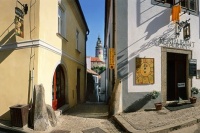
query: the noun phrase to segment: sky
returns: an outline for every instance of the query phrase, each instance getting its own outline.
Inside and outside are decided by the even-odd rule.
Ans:
[[[94,57],[95,55],[95,49],[98,36],[100,37],[102,42],[102,47],[104,44],[104,19],[105,13],[104,15],[105,9],[105,0],[79,0],[82,10],[84,15],[90,32],[89,31],[88,39],[86,43],[87,46],[86,51],[87,56],[91,56]]]

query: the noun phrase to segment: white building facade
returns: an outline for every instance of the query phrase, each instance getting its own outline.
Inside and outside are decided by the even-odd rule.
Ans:
[[[192,87],[200,88],[200,80],[198,74],[200,67],[200,31],[199,8],[199,0],[194,0],[184,1],[180,3],[176,0],[169,3],[157,2],[160,0],[108,0],[106,3],[106,14],[105,37],[105,47],[111,48],[115,48],[115,68],[107,71],[108,77],[108,90],[113,90],[115,87],[118,80],[120,82],[117,88],[121,90],[118,96],[119,100],[119,112],[124,111],[136,111],[145,108],[149,108],[153,106],[153,102],[148,95],[154,90],[160,92],[159,97],[155,100],[164,103],[180,100],[188,100],[191,95],[190,91]],[[172,21],[172,10],[173,6],[177,6],[181,3],[181,12],[179,13],[180,19],[177,23]],[[109,57],[107,60],[107,68],[109,68]]]

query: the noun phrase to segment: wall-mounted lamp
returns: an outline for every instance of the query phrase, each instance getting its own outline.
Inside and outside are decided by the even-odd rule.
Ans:
[[[183,29],[183,34],[184,40],[189,40],[190,38],[190,24],[188,23],[190,20],[189,18],[188,20],[180,22],[176,22],[177,26],[176,35],[179,36],[182,29]]]
[[[24,13],[27,14],[28,10],[28,5],[26,4],[22,7],[24,7]]]
[[[23,8],[24,14],[27,14],[28,10],[28,5],[27,4],[23,4],[17,0],[17,1]]]
[[[186,41],[190,39],[190,23],[187,23],[183,28],[183,37],[185,41],[186,39]]]

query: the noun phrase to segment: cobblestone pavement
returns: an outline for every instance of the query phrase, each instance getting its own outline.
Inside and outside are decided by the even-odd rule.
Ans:
[[[66,112],[66,113],[59,118],[59,123],[57,127],[51,132],[56,132],[60,131],[74,133],[83,133],[81,132],[88,133],[96,132],[107,133],[118,133],[123,132],[118,125],[116,125],[112,119],[113,118],[108,119],[108,112],[107,110],[108,106],[106,105],[85,104],[84,104],[80,104]]]
[[[154,128],[163,126],[179,122],[188,120],[188,119],[196,116],[200,114],[199,113],[200,106],[195,106],[197,107],[193,107],[180,110],[176,111],[170,111],[163,107],[163,109],[159,111],[142,111],[131,113],[122,114],[122,117],[128,121],[134,128],[138,130],[142,130]]]
[[[191,104],[193,107],[186,108],[175,111],[171,111],[164,107],[159,111],[152,110],[144,111],[146,110],[141,110],[136,112],[124,113],[118,114],[119,117],[123,119],[136,130],[139,131],[144,131],[149,132],[153,129],[158,129],[164,127],[168,128],[171,126],[175,125],[179,125],[179,127],[183,126],[191,126],[193,123],[194,120],[194,124],[198,122],[200,114],[199,115],[200,106],[200,102],[197,103],[193,104]],[[188,120],[192,122],[187,122]],[[189,124],[184,124],[187,123]]]
[[[35,131],[27,127],[21,128],[15,128],[19,131],[30,133],[124,133],[124,132],[120,126],[119,127],[112,118],[108,118],[108,110],[107,112],[108,106],[104,104],[79,104],[72,108],[71,108],[66,112],[62,115],[58,117],[58,121],[57,126],[49,128],[48,130],[43,132],[41,131]],[[2,133],[10,133],[9,130],[3,130]],[[14,129],[13,127],[10,128]],[[2,122],[1,125],[3,125]],[[1,129],[0,132],[1,133]]]

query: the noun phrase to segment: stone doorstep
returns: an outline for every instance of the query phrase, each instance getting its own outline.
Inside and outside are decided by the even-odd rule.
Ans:
[[[64,105],[55,111],[56,118],[57,117],[59,117],[61,115],[70,108],[69,104],[66,104]]]

